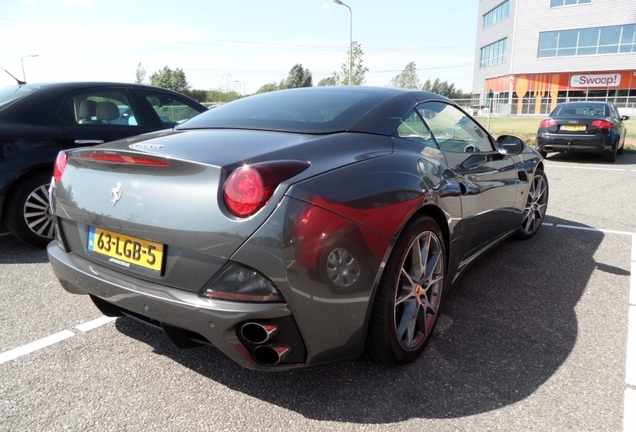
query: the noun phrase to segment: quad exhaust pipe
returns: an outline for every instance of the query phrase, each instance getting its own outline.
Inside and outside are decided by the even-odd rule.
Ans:
[[[256,345],[252,352],[254,359],[259,363],[266,366],[272,366],[276,365],[285,359],[291,352],[291,348],[287,345],[280,343],[273,343],[267,344],[279,333],[279,328],[277,324],[269,323],[247,322],[241,326],[240,331],[242,337],[250,343]]]
[[[266,366],[272,366],[276,365],[282,361],[288,356],[292,349],[288,346],[283,344],[273,344],[271,345],[259,345],[254,349],[253,354],[254,358],[260,363]]]
[[[258,345],[266,343],[276,336],[279,330],[278,326],[274,324],[265,324],[254,322],[248,322],[243,325],[240,330],[244,339],[251,343]]]

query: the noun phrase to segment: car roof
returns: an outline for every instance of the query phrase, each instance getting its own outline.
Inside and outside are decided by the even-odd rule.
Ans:
[[[228,103],[195,117],[176,129],[230,128],[283,131],[301,133],[331,133],[346,131],[373,133],[388,135],[392,134],[402,118],[419,103],[430,100],[453,102],[437,94],[415,90],[385,87],[349,86],[322,86],[282,90],[255,95]]]

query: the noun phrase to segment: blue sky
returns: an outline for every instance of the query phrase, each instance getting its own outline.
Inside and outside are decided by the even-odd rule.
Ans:
[[[314,83],[340,70],[349,46],[349,9],[326,0],[0,0],[0,66],[22,79],[22,63],[27,82],[60,81],[112,81],[133,82],[139,62],[149,75],[165,66],[183,69],[190,84],[196,89],[229,89],[253,94],[262,85],[284,79],[297,62],[312,72]],[[411,61],[415,62],[421,80],[440,78],[465,91],[471,91],[478,0],[346,0],[353,13],[353,40],[360,43],[364,52],[363,63],[369,68],[366,85],[385,86]],[[0,87],[16,84],[7,74],[0,70]]]

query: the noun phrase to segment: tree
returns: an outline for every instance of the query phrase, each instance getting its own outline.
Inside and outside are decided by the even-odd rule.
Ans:
[[[183,93],[190,89],[190,86],[186,79],[185,73],[181,69],[177,68],[173,71],[165,65],[162,70],[154,73],[151,75],[149,81],[151,85],[168,89]]]
[[[279,90],[279,86],[277,83],[273,82],[271,83],[265,84],[258,89],[256,93],[258,93],[257,94],[270,92],[274,91]]]
[[[325,78],[324,78],[318,82],[317,86],[335,86],[340,85],[340,77],[338,73],[337,72],[333,72],[332,76]]]
[[[446,81],[442,82],[439,78],[436,78],[432,84],[429,78],[426,80],[422,88],[422,90],[431,92],[439,94],[444,96],[450,99],[458,99],[469,98],[473,95],[469,93],[463,93],[463,91],[459,89],[456,89],[454,84]]]
[[[365,75],[369,70],[369,68],[362,65],[362,58],[363,52],[360,44],[356,41],[352,41],[352,49],[348,50],[347,55],[347,62],[343,63],[341,67],[341,73],[333,72],[332,76],[322,79],[318,84],[319,86],[332,85],[349,85],[349,73],[350,65],[352,63],[353,67],[351,74],[351,81],[352,85],[363,85],[366,81]],[[350,63],[350,58],[352,62]]]
[[[352,64],[353,68],[351,72],[351,85],[363,85],[366,81],[365,74],[369,71],[369,67],[363,67],[362,64],[363,60],[362,59],[363,52],[361,46],[357,41],[352,41],[352,49],[348,50],[347,55],[347,62],[341,65],[342,74],[341,85],[349,85],[349,72],[350,64]]]
[[[306,87],[313,87],[312,78],[312,74],[308,69],[304,69],[301,64],[295,64],[290,70],[287,78],[282,82],[280,87],[286,89]]]
[[[144,68],[142,66],[141,62],[140,62],[136,70],[136,77],[134,83],[137,84],[144,84],[144,83],[146,76],[146,72]]]
[[[416,71],[417,71],[415,62],[410,62],[401,73],[393,78],[390,83],[390,86],[411,89],[420,89],[421,83]]]

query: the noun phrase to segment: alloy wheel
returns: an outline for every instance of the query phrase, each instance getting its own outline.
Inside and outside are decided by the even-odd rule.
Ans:
[[[540,227],[544,219],[547,207],[547,183],[543,174],[541,173],[536,173],[533,179],[529,190],[525,209],[524,209],[521,228],[523,232],[526,236],[532,236]]]
[[[23,212],[24,219],[29,229],[35,234],[43,238],[54,239],[54,227],[53,218],[49,209],[50,205],[48,195],[48,183],[38,187],[29,194],[25,202]]]
[[[422,346],[433,329],[440,307],[442,290],[444,283],[444,256],[440,239],[432,231],[423,231],[413,240],[403,261],[397,282],[395,304],[395,330],[400,346],[406,351],[414,351]]]

